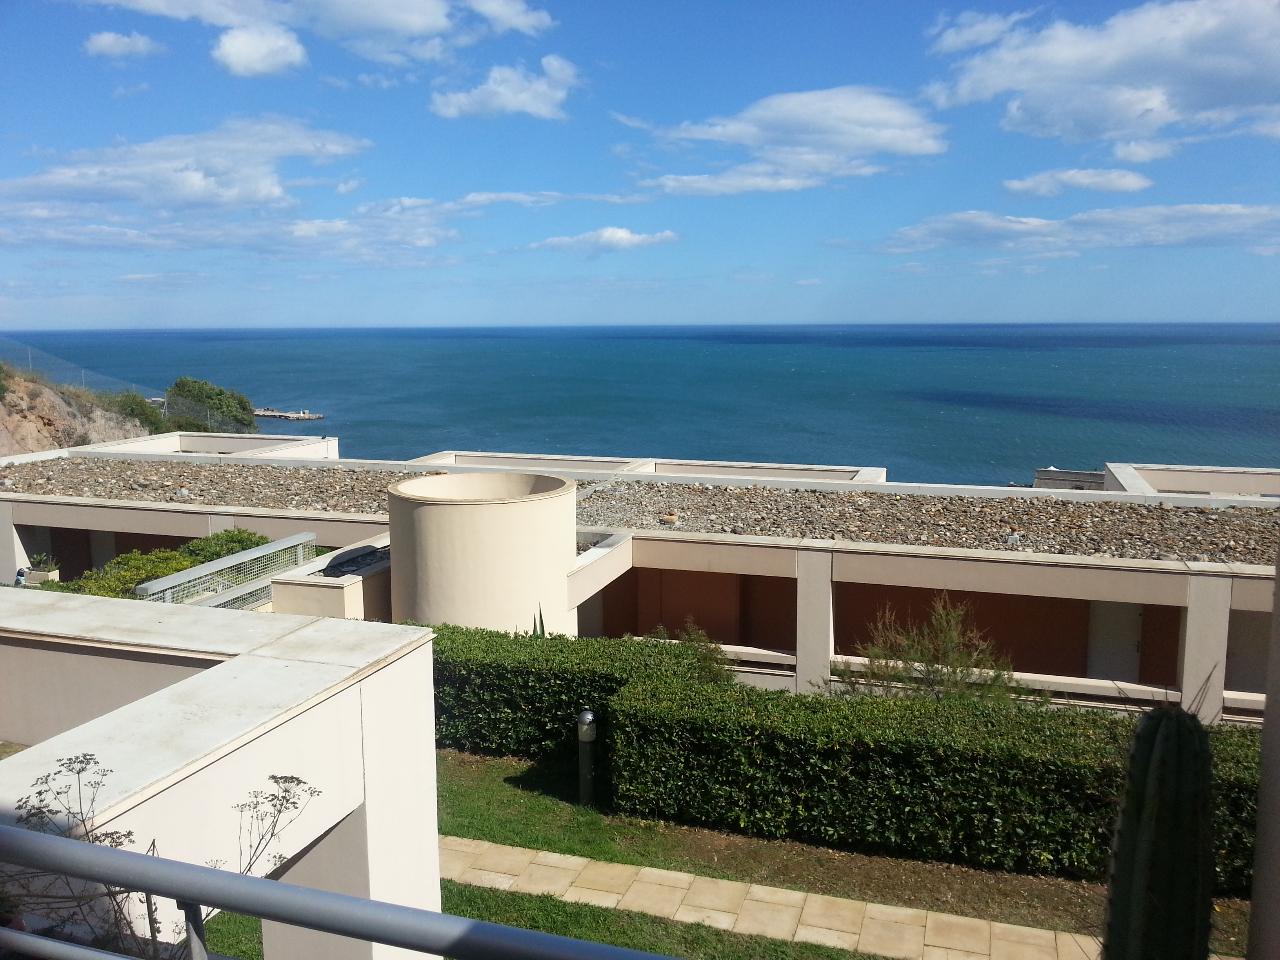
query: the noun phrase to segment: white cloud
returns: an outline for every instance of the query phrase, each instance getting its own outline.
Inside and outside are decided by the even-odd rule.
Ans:
[[[137,84],[131,85],[117,84],[112,92],[112,98],[127,98],[145,93],[150,90],[150,84],[146,82],[142,82]]]
[[[25,199],[106,201],[125,200],[151,207],[199,205],[220,206],[286,205],[291,201],[277,167],[285,158],[303,158],[318,162],[357,153],[369,146],[367,142],[344,134],[312,128],[299,121],[285,118],[263,118],[254,120],[236,120],[204,133],[170,135],[142,143],[74,153],[67,161],[26,177],[0,181],[0,198],[7,196]]]
[[[306,31],[342,44],[365,59],[396,66],[442,59],[451,47],[469,44],[484,36],[514,31],[533,36],[555,25],[547,12],[530,8],[524,0],[275,0],[85,0],[90,2],[183,21],[194,21],[225,31],[217,44],[231,63],[246,65],[249,55],[236,49],[275,36],[276,61],[286,61],[283,66],[295,66],[305,62],[305,52],[297,32]],[[255,60],[260,64],[271,62],[261,50]],[[259,75],[270,71],[261,69],[242,75]]]
[[[804,287],[809,287],[820,286],[823,281],[819,278],[802,278],[794,281],[794,285]]]
[[[542,74],[531,73],[522,65],[513,67],[497,66],[492,67],[485,82],[472,90],[432,94],[431,110],[439,116],[450,118],[473,115],[487,116],[512,113],[525,113],[541,119],[560,119],[566,116],[562,108],[570,90],[579,84],[577,69],[571,62],[557,55],[546,55],[541,60]]]
[[[117,59],[131,57],[144,57],[162,52],[164,48],[147,36],[134,31],[127,35],[111,32],[101,32],[93,34],[87,38],[83,45],[84,52],[92,56],[99,56]]]
[[[953,81],[930,88],[936,102],[943,106],[1004,99],[1004,126],[1015,131],[1072,141],[1110,141],[1117,144],[1117,156],[1135,163],[1144,143],[1172,130],[1203,135],[1243,131],[1266,132],[1253,126],[1259,117],[1273,116],[1280,102],[1280,64],[1274,53],[1280,46],[1280,4],[1272,0],[1178,0],[1174,2],[1150,2],[1118,13],[1096,26],[1057,20],[1036,29],[1015,25],[990,46],[957,62]]]
[[[1167,141],[1141,140],[1132,140],[1112,144],[1112,152],[1118,160],[1134,163],[1145,163],[1171,156],[1176,150],[1176,145]]]
[[[926,35],[935,38],[930,51],[937,53],[951,53],[992,44],[1007,33],[1020,22],[1030,17],[1034,11],[1022,11],[1005,15],[997,14],[986,14],[975,11],[966,11],[954,16],[941,14]]]
[[[1004,187],[1014,192],[1027,193],[1045,197],[1059,195],[1067,188],[1083,189],[1107,192],[1134,192],[1146,189],[1153,185],[1153,181],[1141,174],[1123,169],[1059,169],[1046,171],[1021,179],[1003,180]]]
[[[347,195],[359,189],[364,184],[364,180],[360,178],[351,178],[340,181],[336,186],[335,191],[340,195]]]
[[[636,233],[625,227],[610,226],[573,236],[556,236],[531,244],[531,249],[559,249],[576,250],[592,253],[599,253],[619,251],[671,242],[678,240],[678,235],[669,229],[650,234]]]
[[[908,252],[948,247],[991,247],[1040,254],[1072,255],[1069,251],[1093,248],[1203,246],[1231,246],[1259,249],[1280,241],[1280,205],[1188,204],[1094,209],[1056,220],[1006,216],[984,211],[966,211],[931,218],[896,232],[889,248],[895,252]]]
[[[846,86],[828,89],[772,95],[755,102],[736,115],[681,125],[657,132],[664,138],[677,141],[710,143],[745,150],[750,159],[724,170],[711,173],[662,175],[644,182],[669,193],[726,194],[753,191],[785,191],[812,188],[839,178],[868,175],[883,170],[868,159],[881,154],[926,155],[944,152],[942,129],[906,100],[866,87]]]
[[[500,33],[512,30],[531,36],[535,36],[553,25],[552,17],[546,11],[530,9],[524,0],[468,0],[469,7],[486,19],[496,32]]]
[[[239,76],[259,76],[301,66],[307,62],[306,52],[294,32],[282,27],[269,24],[233,28],[224,32],[214,46],[212,55],[227,71]]]

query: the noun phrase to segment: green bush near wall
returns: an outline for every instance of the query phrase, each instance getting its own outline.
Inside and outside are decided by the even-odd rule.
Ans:
[[[443,625],[435,627],[434,656],[437,743],[475,753],[540,758],[572,746],[576,736],[575,716],[584,708],[595,710],[603,727],[608,723],[610,698],[631,682],[646,677],[678,678],[703,686],[698,652],[682,645],[650,639],[598,639],[521,635]]]
[[[221,558],[269,542],[267,537],[238,528],[220,532],[188,542],[176,550],[163,549],[146,552],[133,551],[117,556],[98,569],[88,571],[82,577],[65,583],[49,582],[43,585],[45,589],[113,598],[136,598],[135,589],[141,584],[185,570],[202,563]]]
[[[1210,738],[1213,767],[1213,821],[1215,833],[1217,882],[1220,890],[1247,895],[1252,878],[1258,792],[1261,774],[1261,731],[1229,726],[1210,727]]]
[[[435,663],[438,742],[467,751],[538,758],[573,747],[575,713],[586,705],[602,714],[602,755],[612,808],[620,813],[774,838],[790,838],[836,847],[1014,871],[1100,879],[1106,874],[1112,825],[1123,784],[1133,718],[1120,714],[968,700],[795,695],[706,680],[697,652],[678,644],[639,639],[536,638],[452,627],[437,628]],[[1246,892],[1251,878],[1261,737],[1256,730],[1221,726],[1213,730],[1218,886],[1223,894]]]

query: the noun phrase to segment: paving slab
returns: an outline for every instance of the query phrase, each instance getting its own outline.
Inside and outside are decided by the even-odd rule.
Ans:
[[[965,951],[984,955],[991,952],[991,936],[990,923],[984,920],[941,913],[928,912],[925,926],[925,944],[940,947]]]
[[[621,895],[625,893],[638,876],[640,868],[632,865],[616,864],[595,861],[591,861],[580,873],[575,886],[595,889]]]
[[[806,898],[802,911],[800,923],[807,926],[824,928],[852,934],[860,933],[867,907],[867,903],[817,894],[809,894]]]
[[[867,919],[884,920],[908,925],[924,927],[927,919],[927,912],[923,910],[872,903],[867,903],[866,914]]]
[[[458,882],[468,885],[501,890],[509,890],[517,878],[513,875],[471,868],[466,870],[458,876]]]
[[[687,890],[696,878],[693,874],[651,867],[642,867],[638,877],[640,881],[655,883]]]
[[[616,908],[621,898],[619,894],[595,889],[577,886],[571,886],[561,897],[568,902],[581,903],[608,908]]]
[[[669,919],[673,918],[685,896],[685,892],[682,888],[637,879],[623,895],[618,905],[620,909],[637,911]]]
[[[1053,931],[1023,926],[992,922],[991,927],[992,941],[1009,941],[1026,943],[1056,948],[1056,939]]]
[[[545,851],[539,851],[534,859],[535,863],[580,871],[591,862],[588,858]]]
[[[782,940],[792,940],[798,927],[801,911],[800,906],[791,906],[752,900],[745,900],[738,913],[738,918],[733,928],[734,933],[764,936]]]
[[[546,894],[558,896],[566,892],[572,885],[581,871],[531,862],[517,878],[510,889],[517,892],[536,894]]]
[[[805,892],[756,884],[752,884],[749,888],[747,896],[748,901],[753,900],[798,907],[802,907],[807,896]]]
[[[865,952],[901,960],[923,960],[925,930],[923,925],[907,924],[882,919],[866,918],[863,923],[859,938],[859,949]]]
[[[509,874],[514,877],[520,874],[532,863],[537,851],[515,847],[493,846],[481,852],[472,866],[476,869],[492,872]]]
[[[469,851],[446,848],[441,848],[440,853],[440,871],[442,879],[457,880],[463,872],[472,867],[475,861],[480,855],[478,851]]]
[[[703,877],[697,877],[691,885],[686,894],[684,902],[688,905],[736,913],[744,902],[750,885],[734,881]]]

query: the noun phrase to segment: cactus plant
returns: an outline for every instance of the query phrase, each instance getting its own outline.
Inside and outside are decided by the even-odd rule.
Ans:
[[[1130,753],[1126,791],[1113,838],[1104,960],[1205,960],[1208,956],[1214,872],[1210,792],[1211,763],[1208,736],[1197,717],[1170,703],[1148,712],[1137,725]]]

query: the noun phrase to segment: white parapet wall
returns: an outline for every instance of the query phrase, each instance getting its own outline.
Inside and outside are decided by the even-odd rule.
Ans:
[[[274,841],[284,865],[272,874],[305,885],[427,909],[439,909],[439,871],[436,821],[431,631],[423,628],[146,603],[6,589],[0,605],[0,675],[11,681],[0,693],[25,685],[42,697],[6,695],[0,703],[0,736],[39,741],[0,763],[0,823],[13,823],[19,798],[30,794],[35,780],[58,770],[59,759],[92,753],[110,771],[93,804],[95,827],[133,832],[132,850],[154,847],[161,856],[201,865],[214,862],[235,871],[243,854],[241,814],[237,808],[276,776],[297,776],[320,792]],[[390,948],[265,924],[267,957],[361,960],[402,955]],[[161,930],[168,934],[178,916],[172,903],[159,902]],[[275,867],[268,857],[252,871],[260,875]]]
[[[553,476],[521,473],[469,473],[417,477],[392,485],[389,494],[393,619],[433,624],[446,623],[525,632],[541,622],[549,633],[577,634],[577,612],[567,604],[566,581],[576,559],[576,482]]]

